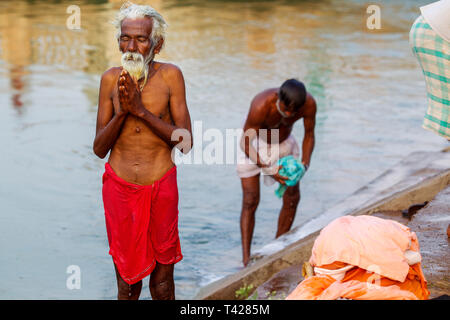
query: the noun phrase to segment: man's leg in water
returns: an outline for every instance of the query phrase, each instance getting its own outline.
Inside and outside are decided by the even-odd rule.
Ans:
[[[150,276],[150,280],[149,285],[151,295],[153,300],[175,300],[175,288],[173,276],[174,270],[174,264],[163,264],[156,262],[156,267],[152,272]]]
[[[114,264],[116,275],[118,290],[118,300],[138,300],[142,287],[142,281],[140,281],[134,284],[130,285],[123,280],[119,273],[115,264]]]
[[[254,229],[255,221],[255,213],[259,203],[260,197],[260,174],[252,177],[245,178],[241,178],[241,182],[243,193],[243,198],[241,216],[240,221],[243,258],[243,263],[245,267],[248,264],[250,255],[250,250],[253,233]]]
[[[278,226],[276,236],[276,238],[290,230],[291,227],[294,220],[298,204],[300,200],[300,195],[299,184],[294,185],[296,186],[288,187],[283,196],[283,205],[279,215]]]

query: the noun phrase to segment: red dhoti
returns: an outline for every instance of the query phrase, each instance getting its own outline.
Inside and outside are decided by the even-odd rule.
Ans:
[[[176,166],[167,171],[163,177],[151,185],[138,185],[130,183],[117,176],[108,163],[106,163],[103,178],[103,199],[108,240],[110,249],[109,253],[112,257],[122,278],[129,284],[133,284],[139,281],[151,273],[155,267],[156,261],[162,264],[175,264],[183,258],[181,251],[178,230],[178,196]]]

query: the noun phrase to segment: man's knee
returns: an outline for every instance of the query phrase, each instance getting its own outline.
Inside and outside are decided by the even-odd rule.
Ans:
[[[298,188],[298,187],[287,188],[283,201],[284,205],[286,205],[290,208],[295,209],[300,201],[300,192]]]
[[[259,192],[247,191],[243,193],[243,208],[246,210],[256,210],[260,200],[260,196]]]
[[[174,299],[174,290],[173,269],[173,265],[164,265],[158,264],[154,271],[151,275],[149,284],[152,297],[155,300],[170,300]]]

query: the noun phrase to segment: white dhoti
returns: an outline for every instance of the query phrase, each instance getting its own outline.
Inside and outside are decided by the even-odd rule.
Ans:
[[[264,176],[264,182],[267,186],[276,182],[270,175],[271,175],[277,172],[277,161],[285,156],[292,155],[296,158],[299,158],[300,154],[299,145],[294,136],[290,135],[284,141],[278,144],[268,144],[260,138],[256,138],[252,142],[253,147],[257,150],[261,158],[262,162],[270,165],[270,167],[262,169],[246,156],[244,152],[241,148],[238,148],[237,159],[237,173],[240,178],[246,178],[258,175],[263,172]]]

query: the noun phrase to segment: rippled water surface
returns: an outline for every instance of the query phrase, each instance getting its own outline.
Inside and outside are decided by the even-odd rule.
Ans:
[[[178,64],[185,76],[188,104],[193,122],[202,120],[203,130],[217,128],[224,133],[226,128],[240,128],[253,96],[265,88],[278,86],[287,78],[295,77],[303,81],[318,103],[316,145],[310,169],[301,183],[302,199],[294,225],[299,225],[312,218],[364,185],[412,151],[437,150],[445,146],[444,140],[420,127],[426,107],[425,86],[422,75],[408,45],[408,31],[425,1],[381,1],[382,30],[370,31],[365,26],[367,2],[361,1],[180,1],[163,1],[149,1],[166,19],[169,24],[166,46],[160,59]],[[98,159],[92,152],[100,75],[109,67],[119,65],[120,57],[111,20],[121,3],[117,1],[0,1],[0,274],[0,298],[114,299],[116,294],[114,269],[108,250],[101,195],[101,177],[105,160]],[[193,298],[202,285],[239,270],[241,261],[239,221],[241,200],[240,182],[232,165],[181,165],[178,172],[180,195],[180,233],[184,258],[175,268],[176,298]],[[273,194],[274,188],[262,187],[262,199],[257,212],[253,248],[257,248],[274,238],[280,202]],[[81,7],[81,30],[71,31],[66,28],[67,7],[73,3]],[[77,264],[81,269],[81,290],[66,289],[66,267]],[[295,136],[301,141],[304,127],[299,122],[294,129]],[[145,286],[141,297],[151,298]]]

